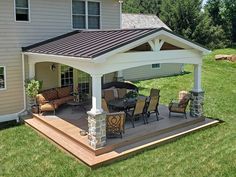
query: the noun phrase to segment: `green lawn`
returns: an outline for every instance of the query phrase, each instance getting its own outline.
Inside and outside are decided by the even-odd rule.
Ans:
[[[198,177],[205,176],[207,177],[212,176],[236,176],[236,63],[232,63],[223,61],[217,62],[213,60],[215,53],[236,53],[236,49],[225,49],[216,51],[204,58],[203,73],[203,88],[205,91],[205,115],[211,117],[220,118],[226,122],[217,126],[194,133],[176,141],[145,152],[123,161],[117,162],[111,165],[92,171],[85,166],[81,164],[73,158],[62,152],[52,144],[40,136],[28,127],[24,126],[17,126],[0,131],[0,176],[7,176],[12,177],[20,176],[24,177],[31,176],[54,176],[97,176],[146,176],[176,176],[187,177],[194,176]],[[136,83],[141,89],[141,93],[148,94],[151,87],[157,87],[161,89],[161,103],[167,104],[171,98],[176,98],[179,90],[190,90],[193,86],[193,67],[189,65],[185,67],[188,74],[179,76],[148,80]]]

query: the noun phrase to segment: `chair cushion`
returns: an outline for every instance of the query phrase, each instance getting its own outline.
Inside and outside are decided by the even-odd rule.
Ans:
[[[55,89],[51,89],[49,90],[44,91],[40,94],[42,94],[44,98],[48,101],[51,101],[57,99],[58,97],[57,91]]]
[[[55,107],[56,108],[57,108],[61,105],[67,103],[69,101],[73,100],[74,98],[74,96],[66,96],[68,97],[64,97],[59,99],[54,100],[53,103]]]
[[[69,87],[61,87],[63,88],[58,88],[56,89],[58,93],[58,98],[62,98],[70,96],[71,90],[71,88]]]
[[[45,111],[54,111],[55,109],[54,105],[51,103],[46,103],[40,106],[40,110],[44,112]]]
[[[118,96],[117,89],[105,89],[107,90],[103,90],[104,96],[104,98],[108,104],[109,101],[116,99],[114,98],[118,98]]]
[[[159,97],[155,96],[154,97],[150,97],[150,98],[147,111],[149,112],[154,111],[155,111],[158,105],[159,101]]]
[[[188,102],[190,98],[190,95],[188,94],[184,96],[183,97],[179,102],[179,106],[182,107],[182,106],[185,107],[185,106]]]
[[[123,88],[121,89],[117,89],[118,94],[118,98],[124,98],[127,93],[127,89]]]
[[[38,94],[36,97],[36,101],[38,105],[42,105],[46,103],[47,101],[43,95],[42,94]]]
[[[172,103],[170,107],[169,108],[170,111],[173,112],[177,112],[181,113],[185,112],[185,108],[179,107],[179,104],[177,103]]]

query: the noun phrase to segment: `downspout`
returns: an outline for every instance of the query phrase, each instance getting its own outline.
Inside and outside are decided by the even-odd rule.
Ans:
[[[21,111],[17,113],[18,117],[17,122],[19,122],[19,117],[21,114],[25,115],[23,114],[26,110],[26,102],[25,87],[25,67],[24,54],[23,53],[21,54],[22,58],[21,56],[22,60],[22,76],[23,82],[22,80],[23,94],[23,102],[24,106],[22,110]]]
[[[120,8],[120,29],[122,29],[122,8],[123,0],[119,0]]]

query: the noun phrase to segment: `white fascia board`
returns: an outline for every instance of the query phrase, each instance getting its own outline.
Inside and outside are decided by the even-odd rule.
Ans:
[[[61,59],[65,59],[76,60],[74,59],[86,62],[93,63],[93,59],[91,58],[76,57],[66,56],[61,55],[45,54],[36,53],[28,52],[23,52],[24,55],[27,55],[33,58],[38,58],[38,59],[42,58],[43,59],[45,57],[47,57]]]
[[[56,55],[43,54],[29,53],[25,52],[24,54],[28,56],[29,62],[35,63],[46,62],[52,62],[57,63],[64,64],[77,69],[85,72],[91,74],[96,73],[97,69],[96,71],[95,63],[91,60],[93,59],[88,59],[73,57],[62,56]]]

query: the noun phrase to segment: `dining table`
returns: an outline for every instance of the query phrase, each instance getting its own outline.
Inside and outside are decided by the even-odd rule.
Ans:
[[[114,110],[123,111],[127,111],[127,110],[135,107],[137,99],[137,97],[133,98],[119,98],[112,100],[108,102],[109,107],[110,107]],[[139,96],[140,98],[143,97],[141,98],[146,99],[146,97],[144,96]]]

